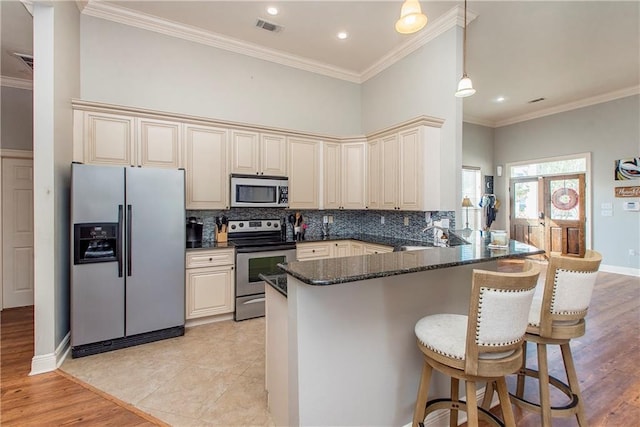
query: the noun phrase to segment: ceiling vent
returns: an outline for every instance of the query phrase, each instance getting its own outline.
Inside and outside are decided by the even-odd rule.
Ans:
[[[258,19],[256,23],[256,27],[266,30],[270,32],[280,32],[283,28],[282,26],[266,21],[262,19]]]
[[[33,56],[31,55],[19,53],[14,53],[14,55],[18,58],[32,71],[34,70]]]
[[[530,104],[536,103],[539,102],[543,101],[547,98],[541,97],[539,98],[533,99],[527,102]]]

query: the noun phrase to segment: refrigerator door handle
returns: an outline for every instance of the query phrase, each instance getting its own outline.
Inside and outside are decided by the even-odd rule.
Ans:
[[[117,239],[118,245],[116,249],[118,268],[118,277],[123,277],[122,253],[122,246],[123,224],[123,206],[121,203],[118,207],[118,237]]]
[[[132,205],[127,205],[127,240],[126,244],[127,256],[127,276],[132,276]]]

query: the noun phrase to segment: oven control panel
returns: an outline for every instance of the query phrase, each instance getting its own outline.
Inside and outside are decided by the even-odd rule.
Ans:
[[[255,232],[276,231],[280,230],[280,219],[269,219],[265,220],[228,220],[228,233],[249,232]]]

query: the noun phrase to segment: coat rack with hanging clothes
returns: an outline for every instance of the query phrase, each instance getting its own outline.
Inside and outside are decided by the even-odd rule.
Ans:
[[[485,208],[486,218],[486,225],[487,229],[491,227],[492,222],[496,219],[497,212],[499,204],[495,195],[493,194],[484,194],[480,202],[479,206]]]

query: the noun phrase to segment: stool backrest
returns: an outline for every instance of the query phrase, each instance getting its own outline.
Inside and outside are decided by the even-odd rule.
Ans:
[[[474,375],[478,373],[478,360],[481,354],[507,352],[516,348],[521,345],[527,326],[529,312],[540,270],[539,266],[529,261],[525,261],[523,271],[516,273],[507,273],[477,270],[473,271],[471,299],[469,310],[467,334],[466,341],[465,372]]]
[[[583,258],[566,256],[558,254],[551,254],[545,279],[544,291],[540,316],[540,337],[551,337],[554,323],[560,321],[579,321],[586,316],[602,257],[598,252],[588,250]]]

